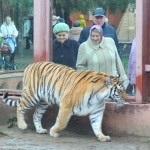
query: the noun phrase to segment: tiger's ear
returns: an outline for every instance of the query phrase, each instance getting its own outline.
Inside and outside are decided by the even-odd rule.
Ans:
[[[108,76],[107,78],[106,76],[105,81],[106,86],[110,87],[112,84],[112,82],[110,78]]]

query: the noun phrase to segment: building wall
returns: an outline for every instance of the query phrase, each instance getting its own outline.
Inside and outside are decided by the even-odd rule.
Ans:
[[[123,15],[124,14],[120,13],[117,15],[107,13],[106,15],[109,20],[109,25],[113,26],[115,29],[117,28]],[[71,14],[70,18],[72,21],[73,22],[78,20],[80,14],[84,15],[87,27],[88,26],[89,26],[93,24],[92,20],[88,18],[92,18],[88,15],[86,15],[79,12],[76,13],[72,14]]]

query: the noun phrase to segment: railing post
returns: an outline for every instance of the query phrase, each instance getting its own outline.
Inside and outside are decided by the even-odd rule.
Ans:
[[[43,61],[50,61],[51,58],[50,53],[51,33],[50,35],[51,18],[51,13],[50,9],[51,5],[50,0],[34,0],[34,62]]]
[[[150,24],[149,22],[150,18],[149,13],[150,15],[150,2],[149,0],[145,0],[141,1],[142,0],[137,0],[136,3],[136,38],[137,46],[136,53],[136,102],[140,103],[145,102],[150,95],[150,79],[147,74],[145,70],[145,66],[146,64],[150,64],[150,44],[149,46],[150,37],[149,33],[150,29]]]

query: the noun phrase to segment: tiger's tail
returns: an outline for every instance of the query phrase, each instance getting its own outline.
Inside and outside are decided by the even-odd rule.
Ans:
[[[2,99],[4,103],[7,103],[5,104],[13,107],[17,107],[19,103],[20,100],[13,100],[8,98],[8,94],[9,95],[7,91],[3,96],[3,99]]]

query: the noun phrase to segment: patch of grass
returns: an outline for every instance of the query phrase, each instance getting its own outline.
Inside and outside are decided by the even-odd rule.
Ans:
[[[150,138],[146,139],[142,140],[146,143],[150,143]]]
[[[16,117],[11,117],[13,118],[9,118],[7,122],[8,129],[9,128],[11,128],[15,126],[16,125],[17,119]]]

